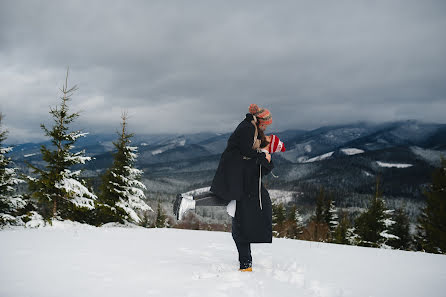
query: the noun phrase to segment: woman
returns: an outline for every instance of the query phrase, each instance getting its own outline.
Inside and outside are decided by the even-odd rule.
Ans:
[[[174,204],[174,212],[179,220],[188,209],[193,209],[197,206],[214,205],[228,205],[232,200],[236,200],[236,209],[232,221],[232,236],[234,240],[239,254],[240,271],[252,271],[252,261],[250,243],[272,243],[272,222],[271,201],[268,193],[261,181],[261,177],[269,173],[274,167],[270,154],[260,150],[269,144],[264,134],[265,129],[273,122],[269,111],[254,104],[251,104],[245,118],[237,127],[228,140],[227,147],[221,156],[220,161],[209,192],[192,197],[179,194]]]

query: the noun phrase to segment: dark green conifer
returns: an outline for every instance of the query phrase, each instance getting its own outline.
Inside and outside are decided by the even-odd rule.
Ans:
[[[379,178],[377,178],[375,195],[371,199],[367,210],[358,217],[355,222],[355,231],[358,236],[358,245],[373,247],[389,247],[386,244],[389,239],[398,239],[395,235],[389,233],[388,228],[395,223],[391,217],[392,210],[386,210],[385,203],[382,198],[382,194],[379,188]]]
[[[321,187],[318,194],[316,198],[316,206],[315,213],[312,217],[306,228],[306,232],[304,229],[305,237],[306,239],[311,240],[320,241],[324,242],[329,241],[330,235],[329,225],[327,221],[331,220],[330,219],[329,205],[330,201],[327,199],[325,189]]]
[[[432,176],[432,184],[424,193],[427,198],[425,207],[419,217],[418,220],[416,240],[417,249],[433,253],[446,253],[446,160],[442,155],[441,160],[441,166],[435,170]]]
[[[350,244],[350,242],[348,238],[349,235],[350,223],[348,219],[346,214],[344,214],[341,219],[335,230],[333,238],[333,242],[340,244]]]
[[[163,228],[168,226],[167,221],[167,217],[163,209],[162,209],[160,201],[158,201],[157,212],[155,223],[155,228]]]
[[[73,131],[69,132],[69,126],[75,119],[79,117],[79,113],[69,113],[68,103],[74,91],[76,91],[77,87],[68,88],[67,84],[68,76],[68,69],[65,82],[61,90],[62,93],[60,106],[50,109],[50,113],[54,121],[54,126],[50,129],[41,123],[41,128],[45,131],[45,135],[50,137],[52,145],[48,147],[44,145],[41,146],[42,159],[46,164],[43,169],[28,163],[36,177],[27,177],[29,186],[32,193],[32,197],[38,200],[39,212],[47,219],[54,217],[58,217],[62,219],[71,219],[76,216],[76,212],[90,210],[94,208],[94,201],[97,197],[86,187],[84,181],[79,180],[80,170],[75,171],[71,171],[72,166],[79,164],[83,164],[92,159],[89,157],[84,157],[85,151],[81,151],[73,153],[72,150],[76,141],[79,137],[83,137],[87,134],[80,131]]]
[[[275,204],[272,204],[272,223],[273,235],[277,237],[283,237],[284,235],[284,230],[283,232],[284,227],[284,223],[286,218],[286,214],[285,209],[283,205],[283,203],[279,203]]]
[[[123,112],[122,117],[121,130],[118,134],[118,140],[113,143],[116,150],[113,155],[114,158],[112,166],[104,173],[100,187],[100,192],[98,201],[97,224],[112,222],[124,223],[126,221],[130,221],[136,223],[140,223],[141,219],[137,211],[153,211],[144,201],[145,197],[144,191],[146,187],[140,180],[142,174],[141,170],[134,168],[137,156],[137,147],[130,146],[131,139],[135,135],[127,132],[127,114]]]
[[[293,239],[298,239],[299,237],[303,232],[303,220],[298,210],[296,205],[294,205],[289,208],[288,208],[287,212],[285,226],[286,224],[285,233],[285,237]]]
[[[332,199],[328,199],[326,203],[325,202],[324,217],[325,223],[329,226],[330,236],[331,239],[333,239],[334,235],[335,232],[339,223],[338,220],[337,210],[335,206],[334,202]]]
[[[325,209],[326,209],[326,201],[325,192],[324,188],[321,188],[316,198],[316,210],[313,219],[316,223],[322,223],[326,221],[327,217]]]
[[[10,166],[12,161],[7,155],[12,149],[12,147],[4,147],[3,144],[7,137],[7,130],[3,130],[2,125],[3,116],[0,112],[0,225],[12,224],[13,225],[21,224],[20,219],[15,216],[20,214],[17,212],[27,207],[28,201],[22,198],[24,197],[16,193],[17,188],[15,187],[20,183],[25,182],[17,176],[17,168],[13,168]]]
[[[389,239],[388,245],[396,249],[409,250],[412,244],[412,239],[410,233],[410,226],[409,219],[406,213],[402,207],[395,210],[394,217],[395,223],[390,228],[390,233],[398,237],[397,239]]]

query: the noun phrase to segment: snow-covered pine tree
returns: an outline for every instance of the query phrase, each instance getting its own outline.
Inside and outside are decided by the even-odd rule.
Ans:
[[[98,198],[85,186],[85,182],[79,178],[81,170],[72,171],[71,169],[74,165],[83,164],[92,158],[85,156],[85,150],[76,152],[72,152],[75,143],[80,137],[84,137],[89,133],[84,133],[80,131],[69,131],[69,126],[75,119],[79,117],[79,113],[69,113],[68,103],[71,99],[72,94],[77,90],[77,86],[68,89],[68,68],[65,83],[62,88],[61,105],[54,108],[50,108],[50,113],[55,123],[50,130],[42,123],[41,128],[45,131],[45,135],[50,137],[52,145],[48,147],[42,145],[41,150],[42,158],[46,163],[45,168],[40,168],[29,163],[27,163],[32,169],[35,177],[28,177],[28,183],[33,197],[38,200],[39,211],[46,220],[55,217],[61,219],[73,219],[73,217],[79,217],[79,212],[84,213],[89,210],[94,209],[94,200]]]
[[[408,216],[402,207],[397,209],[396,210],[394,216],[395,223],[390,228],[390,233],[398,237],[398,239],[390,239],[387,244],[396,249],[410,250],[412,245],[412,238],[410,234],[410,225]]]
[[[357,234],[356,229],[355,227],[349,227],[351,228],[347,228],[346,237],[347,240],[350,245],[358,245],[360,241],[359,235]]]
[[[391,226],[396,222],[391,219],[392,210],[386,209],[385,202],[381,197],[382,196],[379,187],[379,178],[377,178],[375,195],[371,199],[370,204],[366,212],[362,213],[355,221],[355,230],[358,237],[358,245],[364,246],[389,248],[391,247],[386,244],[389,239],[398,239],[398,237],[390,233],[389,228]]]
[[[25,182],[17,176],[17,168],[10,167],[11,163],[11,159],[7,155],[12,149],[12,147],[4,147],[3,143],[6,140],[7,130],[3,130],[2,125],[3,116],[0,112],[0,225],[23,225],[21,219],[17,217],[19,211],[24,209],[28,203],[22,196],[16,193],[16,186],[20,183]]]
[[[392,209],[385,209],[383,213],[384,213],[383,217],[380,221],[380,223],[384,225],[384,230],[378,235],[380,235],[380,239],[378,242],[380,248],[391,248],[393,247],[388,244],[388,241],[392,240],[396,240],[400,239],[399,237],[392,233],[391,229],[395,224],[396,223],[393,217],[394,210]],[[382,201],[385,208],[386,206],[385,207],[385,202],[383,199]]]
[[[427,198],[426,201],[426,205],[418,219],[417,232],[415,237],[416,241],[417,249],[432,253],[446,253],[446,160],[442,155],[440,168],[437,168],[432,175],[432,183],[429,188],[424,194]]]
[[[330,232],[331,238],[335,237],[334,236],[335,231],[339,223],[338,220],[337,210],[336,208],[333,200],[329,199],[327,202],[327,207],[325,210],[325,222],[328,224]]]
[[[141,219],[137,213],[138,210],[145,211],[149,210],[153,211],[151,207],[144,202],[145,196],[144,191],[146,187],[140,180],[143,171],[133,167],[137,157],[137,147],[130,146],[132,136],[134,135],[127,132],[127,114],[123,112],[122,117],[121,130],[118,134],[118,140],[113,143],[115,147],[114,160],[112,166],[103,174],[98,203],[98,224],[110,222],[118,222],[122,223],[129,221],[136,223],[140,223]]]

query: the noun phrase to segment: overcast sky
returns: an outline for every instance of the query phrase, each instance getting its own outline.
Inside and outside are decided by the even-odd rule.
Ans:
[[[60,89],[65,78],[66,68],[70,66],[69,85],[77,84],[79,89],[73,96],[70,105],[71,111],[82,111],[76,125],[92,133],[114,132],[119,127],[121,111],[128,110],[130,130],[136,133],[190,133],[206,131],[229,132],[243,119],[250,103],[255,103],[272,111],[273,123],[268,130],[311,129],[324,125],[364,121],[376,122],[409,119],[441,123],[446,123],[446,1],[246,1],[207,1],[0,1],[0,111],[5,117],[2,124],[9,130],[9,142],[37,141],[45,137],[39,123],[50,123],[49,108],[60,103]]]

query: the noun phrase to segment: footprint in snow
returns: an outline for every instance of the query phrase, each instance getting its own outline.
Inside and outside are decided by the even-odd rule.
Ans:
[[[300,267],[298,267],[296,262],[293,262],[289,264],[282,264],[284,265],[279,264],[274,267],[273,270],[273,277],[278,280],[284,282],[295,284],[298,287],[304,287],[305,285],[305,277],[303,269]]]

